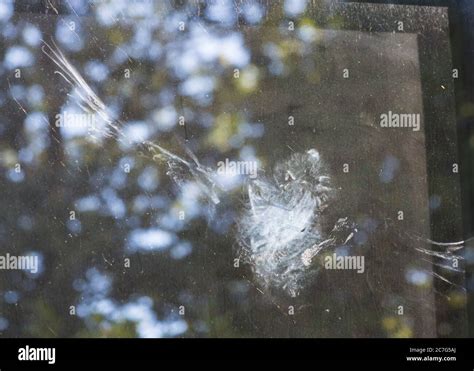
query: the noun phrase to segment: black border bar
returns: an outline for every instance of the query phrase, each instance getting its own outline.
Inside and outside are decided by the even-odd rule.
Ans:
[[[0,339],[0,367],[2,371],[24,366],[53,368],[71,365],[91,366],[99,363],[120,364],[132,361],[137,364],[146,361],[225,360],[268,360],[272,361],[289,360],[313,360],[325,363],[356,362],[378,362],[388,364],[424,366],[444,366],[455,369],[462,364],[470,370],[474,369],[474,339],[296,339],[188,339]],[[55,348],[55,365],[48,365],[46,361],[18,361],[19,349],[28,346],[32,348]],[[427,360],[407,361],[407,357],[456,357],[456,360],[431,361]]]

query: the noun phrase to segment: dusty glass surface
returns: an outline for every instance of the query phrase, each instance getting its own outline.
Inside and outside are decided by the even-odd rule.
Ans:
[[[175,337],[404,337],[467,336],[464,264],[469,257],[463,240],[455,125],[453,79],[446,8],[293,1],[269,3],[254,1],[161,2],[147,1],[78,1],[51,2],[46,8],[25,3],[0,2],[2,73],[0,140],[1,192],[0,247],[4,265],[0,273],[0,335],[10,337]],[[18,270],[21,258],[30,265]]]

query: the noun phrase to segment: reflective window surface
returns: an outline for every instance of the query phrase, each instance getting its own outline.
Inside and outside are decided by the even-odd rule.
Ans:
[[[469,298],[474,286],[470,271],[474,262],[474,252],[467,228],[470,211],[462,168],[474,146],[474,141],[459,135],[460,122],[472,121],[472,104],[460,104],[458,82],[466,61],[456,51],[463,47],[453,43],[451,10],[445,7],[290,0],[273,2],[245,0],[176,1],[122,0],[0,1],[1,54],[0,73],[0,336],[14,337],[467,337],[470,331]]]

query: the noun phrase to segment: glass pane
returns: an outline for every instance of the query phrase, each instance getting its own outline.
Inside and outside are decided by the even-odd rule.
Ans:
[[[294,1],[132,1],[70,1],[40,5],[33,2],[0,2],[2,59],[0,145],[1,186],[0,253],[0,335],[10,337],[464,337],[468,332],[465,267],[472,257],[463,239],[454,87],[455,71],[451,57],[447,8]]]

